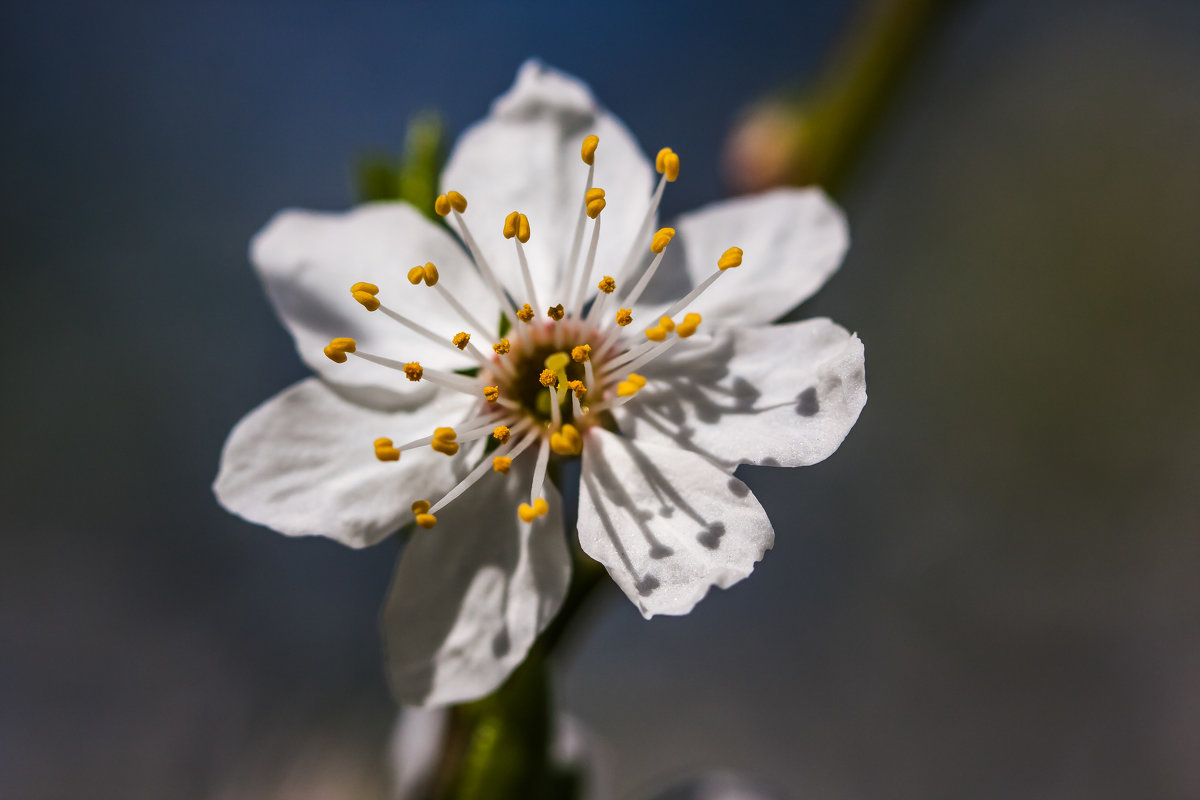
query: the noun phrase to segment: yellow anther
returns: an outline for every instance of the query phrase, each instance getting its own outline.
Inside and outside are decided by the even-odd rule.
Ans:
[[[594,164],[595,153],[599,142],[597,135],[588,135],[583,141],[581,148],[581,156],[584,163],[590,166]]]
[[[573,391],[577,399],[582,400],[588,391],[587,388],[581,380],[572,380],[568,382],[568,388]]]
[[[493,404],[497,402],[500,396],[499,388],[496,386],[485,386],[482,391],[485,398],[488,402]]]
[[[548,368],[547,369],[543,369],[539,376],[539,383],[545,387],[553,387],[557,385],[558,377],[555,371]]]
[[[424,271],[423,278],[426,285],[430,287],[434,286],[438,282],[439,274],[437,267],[431,262],[427,262],[424,266]]]
[[[571,352],[571,359],[578,363],[583,363],[589,361],[592,348],[587,343],[573,348]]]
[[[668,316],[661,316],[657,326],[668,332],[672,332],[676,328],[674,321]]]
[[[498,440],[501,445],[507,444],[511,436],[511,431],[506,425],[500,425],[493,430],[492,437],[497,440]]]
[[[547,501],[543,498],[537,498],[531,507],[529,504],[521,503],[518,509],[518,515],[521,520],[527,523],[532,523],[535,519],[548,513],[549,508]]]
[[[670,147],[660,149],[656,157],[656,170],[661,174],[665,174],[667,182],[674,182],[678,177],[680,166],[679,158]]]
[[[611,294],[615,289],[616,284],[614,278],[606,275],[601,280],[598,284],[597,287],[600,291],[606,294]]]
[[[629,325],[633,320],[631,309],[620,309],[616,315],[616,325],[623,327]]]
[[[502,338],[499,342],[495,343],[493,346],[493,351],[499,355],[504,355],[509,353],[511,348],[510,340],[506,338]]]
[[[421,500],[413,503],[411,508],[414,514],[416,523],[421,527],[425,529],[430,529],[434,527],[437,521],[435,516],[428,513],[431,505],[428,501]]]
[[[393,442],[390,438],[382,437],[374,440],[374,451],[378,460],[383,461],[398,461],[400,458],[400,450],[394,447]]]
[[[450,205],[454,211],[461,213],[465,211],[467,207],[467,200],[463,195],[456,191],[451,190],[447,192],[446,196]]]
[[[560,431],[552,433],[550,437],[550,449],[557,454],[566,456],[577,455],[581,452],[583,444],[582,438],[578,430],[571,424],[564,424]]]
[[[563,351],[558,351],[546,357],[544,361],[544,366],[549,369],[557,373],[565,369],[570,363],[572,357]]]
[[[563,305],[561,303],[548,308],[547,313],[548,317],[555,321],[559,321],[563,319],[565,312]]]
[[[493,471],[503,474],[508,474],[510,470],[513,458],[505,456],[497,456],[493,458]]]
[[[434,208],[436,213],[440,216],[448,216],[452,208],[451,203],[447,195],[443,194],[438,196],[435,200]]]
[[[526,215],[522,213],[519,216],[517,230],[517,238],[522,243],[526,243],[530,237],[530,228],[528,219]]]
[[[516,312],[516,315],[520,321],[527,323],[531,321],[534,316],[534,312],[530,305],[528,303],[523,304],[522,308]]]
[[[646,385],[646,379],[641,375],[634,373],[630,373],[625,381],[618,383],[617,390],[618,396],[625,397],[634,395],[642,388]]]
[[[504,238],[511,239],[518,235],[520,216],[519,212],[513,211],[508,214],[505,219],[502,231]]]
[[[687,313],[681,323],[677,326],[676,333],[680,338],[687,338],[694,334],[702,319],[701,315],[696,313]]]
[[[354,353],[356,349],[356,343],[354,339],[346,337],[333,338],[328,345],[323,349],[326,356],[336,363],[345,363],[347,359],[347,353]]]
[[[598,187],[594,187],[586,192],[585,197],[586,212],[588,217],[595,219],[606,206],[605,193],[603,189]]]
[[[357,291],[352,293],[353,298],[362,305],[369,311],[376,311],[380,306],[380,302],[373,294],[363,291]]]
[[[357,282],[351,286],[351,293],[361,292],[365,292],[372,295],[378,294],[379,290],[378,286],[368,282]]]
[[[451,341],[458,349],[463,350],[466,348],[470,340],[470,334],[463,332],[459,332],[454,335]]]
[[[459,445],[456,441],[457,435],[453,428],[449,427],[440,427],[435,429],[431,446],[435,451],[443,453],[449,456],[455,455],[459,449]]]
[[[412,285],[418,285],[425,277],[425,269],[421,266],[417,266],[410,269],[407,274],[407,278]]]
[[[656,342],[662,342],[668,337],[668,331],[659,326],[654,326],[645,330],[645,334],[648,340]]]
[[[742,262],[743,252],[741,248],[736,247],[732,247],[725,251],[718,261],[718,266],[721,271],[740,266]]]
[[[653,253],[657,254],[662,252],[670,242],[676,233],[675,228],[665,227],[660,229],[654,234],[650,248]]]
[[[421,380],[423,376],[423,367],[417,362],[409,362],[403,365],[403,370],[408,380],[415,382]]]

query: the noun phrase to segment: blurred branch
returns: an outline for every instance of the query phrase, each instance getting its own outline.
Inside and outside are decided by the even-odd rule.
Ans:
[[[902,79],[945,12],[959,4],[961,0],[868,0],[847,30],[819,80],[809,88],[788,91],[753,105],[738,123],[726,144],[725,163],[728,182],[735,192],[756,191],[782,184],[808,185],[818,184],[836,193],[848,175],[864,144]]]

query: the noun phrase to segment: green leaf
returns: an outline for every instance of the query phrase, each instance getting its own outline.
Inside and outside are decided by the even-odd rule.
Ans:
[[[511,321],[503,309],[500,313],[499,326],[498,324],[500,338],[504,338],[511,329],[512,325]]]

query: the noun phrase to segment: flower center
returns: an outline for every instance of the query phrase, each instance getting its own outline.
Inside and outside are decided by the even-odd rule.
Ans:
[[[483,280],[501,308],[511,311],[511,329],[502,331],[479,320],[443,282],[433,262],[411,268],[406,277],[415,288],[423,285],[440,296],[467,329],[450,334],[434,332],[380,301],[378,285],[362,281],[351,286],[352,297],[370,312],[378,311],[436,345],[469,355],[478,365],[473,375],[442,371],[359,350],[353,338],[335,338],[325,347],[325,355],[341,364],[351,355],[400,372],[410,381],[426,380],[446,390],[478,397],[477,415],[460,428],[438,427],[430,435],[398,445],[384,436],[374,441],[376,459],[396,462],[404,451],[427,446],[449,457],[456,457],[464,443],[489,440],[478,463],[462,481],[434,504],[421,498],[412,505],[417,524],[428,529],[436,524],[436,512],[490,472],[508,475],[514,460],[528,450],[537,452],[528,502],[516,509],[520,520],[530,523],[549,512],[543,490],[550,458],[575,458],[581,455],[588,426],[610,423],[610,410],[634,399],[648,381],[636,371],[696,332],[702,317],[694,312],[675,319],[728,269],[741,265],[742,251],[734,246],[719,257],[716,271],[642,330],[631,329],[634,307],[657,270],[676,231],[665,227],[650,235],[665,186],[679,176],[679,158],[670,148],[662,148],[655,159],[660,178],[641,226],[617,275],[593,275],[606,197],[603,189],[593,186],[598,137],[584,139],[580,154],[589,171],[559,298],[538,297],[524,246],[533,233],[527,215],[515,210],[504,218],[501,234],[513,242],[522,277],[520,288],[504,286],[484,257],[464,217],[468,200],[454,190],[436,198],[435,212],[452,218]],[[486,355],[478,338],[499,334]],[[652,258],[637,274],[644,258],[647,237]],[[592,224],[585,251],[583,245],[589,220]]]

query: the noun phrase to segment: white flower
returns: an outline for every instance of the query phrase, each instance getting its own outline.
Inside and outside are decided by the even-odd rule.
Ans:
[[[583,551],[597,559],[645,616],[688,613],[712,586],[727,587],[747,576],[773,542],[772,526],[751,491],[731,473],[739,463],[795,467],[822,461],[840,445],[865,403],[863,348],[858,338],[826,319],[767,326],[816,291],[840,263],[848,242],[843,215],[820,191],[786,189],[712,205],[658,230],[657,209],[665,187],[679,175],[679,157],[664,147],[652,166],[621,122],[597,105],[582,82],[530,61],[486,119],[462,134],[445,168],[438,208],[459,239],[405,204],[371,204],[339,214],[284,210],[253,240],[252,257],[279,314],[315,373],[253,411],[234,428],[224,450],[214,492],[227,509],[288,535],[325,535],[356,548],[371,545],[414,520],[383,614],[391,683],[400,701],[421,705],[456,702],[488,693],[517,665],[561,604],[569,581],[570,561],[560,497],[546,472],[581,457],[577,531]],[[513,325],[501,339],[502,311]]]

